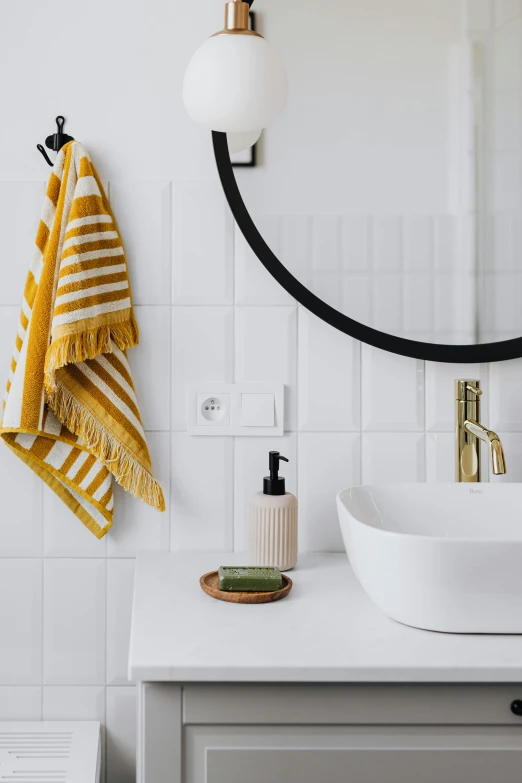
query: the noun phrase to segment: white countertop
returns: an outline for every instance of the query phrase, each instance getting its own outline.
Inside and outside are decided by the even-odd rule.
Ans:
[[[374,606],[358,584],[345,555],[302,555],[295,570],[288,572],[294,584],[291,594],[279,602],[260,605],[238,605],[212,599],[201,590],[199,577],[221,565],[241,564],[245,555],[216,553],[142,553],[137,558],[129,662],[129,678],[138,681],[213,682],[407,682],[512,683],[522,681],[522,636],[457,635],[428,632],[404,626],[389,619]]]

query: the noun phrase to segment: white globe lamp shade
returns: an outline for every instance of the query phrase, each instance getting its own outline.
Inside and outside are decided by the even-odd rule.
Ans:
[[[227,138],[229,153],[232,154],[240,152],[251,148],[260,138],[262,130],[256,130],[243,133],[228,133]]]
[[[262,36],[247,30],[249,5],[239,0],[226,4],[226,29],[208,40],[195,52],[186,70],[183,86],[183,98],[186,109],[193,120],[211,130],[229,133],[244,133],[265,128],[281,113],[287,100],[288,88],[284,65],[273,47]]]

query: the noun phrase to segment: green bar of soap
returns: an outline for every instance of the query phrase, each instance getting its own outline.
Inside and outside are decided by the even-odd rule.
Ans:
[[[219,589],[223,591],[236,592],[268,592],[281,589],[282,585],[282,577],[279,569],[270,567],[238,566],[220,566],[218,571],[219,583]]]

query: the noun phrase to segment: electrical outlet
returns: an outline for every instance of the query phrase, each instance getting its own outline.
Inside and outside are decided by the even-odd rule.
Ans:
[[[228,426],[230,422],[230,395],[226,394],[213,395],[201,394],[197,394],[197,415],[196,420],[198,426]]]
[[[196,435],[235,436],[282,436],[284,432],[284,385],[275,383],[259,384],[219,384],[209,383],[187,388],[187,430],[189,434]]]

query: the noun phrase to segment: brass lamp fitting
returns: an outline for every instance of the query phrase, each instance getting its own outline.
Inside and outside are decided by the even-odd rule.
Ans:
[[[225,4],[225,24],[224,29],[213,35],[237,34],[261,37],[258,33],[249,29],[249,19],[250,7],[248,3],[241,0],[232,0]]]

